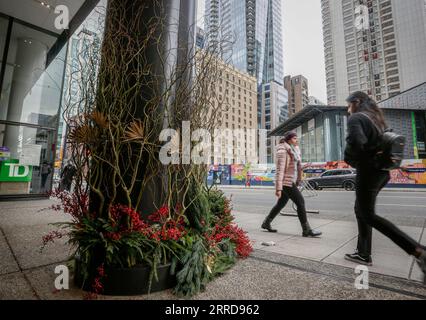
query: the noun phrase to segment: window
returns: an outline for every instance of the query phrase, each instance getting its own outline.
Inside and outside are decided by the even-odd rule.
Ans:
[[[333,175],[333,171],[326,171],[328,172],[324,172],[321,176],[322,177],[329,177]]]
[[[10,36],[9,50],[6,59],[7,64],[1,89],[0,110],[0,146],[10,151],[10,159],[0,162],[0,166],[7,161],[11,163],[18,163],[20,155],[27,150],[33,154],[31,165],[20,166],[20,174],[27,173],[21,180],[7,180],[0,193],[36,194],[45,193],[51,189],[51,185],[54,175],[58,175],[55,159],[59,159],[61,138],[66,136],[66,127],[60,123],[58,128],[58,113],[64,86],[78,98],[80,86],[73,86],[79,81],[78,85],[84,84],[84,74],[78,79],[71,77],[69,73],[64,83],[65,60],[68,64],[67,72],[75,74],[76,69],[81,67],[75,62],[79,59],[73,57],[77,51],[84,60],[83,50],[88,47],[93,48],[102,41],[95,42],[92,36],[80,36],[81,27],[70,39],[68,55],[66,45],[46,66],[47,54],[58,39],[52,33],[48,34],[38,29],[32,28],[30,24],[22,24],[14,19]],[[5,45],[5,37],[9,20],[0,17],[0,59],[2,59]],[[88,20],[93,20],[93,16],[89,16],[83,24],[85,28]],[[101,30],[103,26],[96,26],[96,30]],[[101,12],[98,6],[96,14]]]
[[[61,51],[56,59],[46,69],[46,59],[48,51],[58,39],[52,36],[15,22],[12,27],[4,79],[1,90],[0,111],[0,146],[7,150],[10,154],[7,160],[1,163],[19,163],[19,159],[24,149],[31,149],[36,156],[32,165],[20,166],[20,170],[25,167],[24,173],[28,174],[24,177],[9,177],[4,184],[4,188],[0,193],[11,193],[27,194],[31,193],[36,194],[50,190],[51,180],[53,176],[57,125],[57,116],[61,97],[65,55],[65,48]],[[5,44],[5,37],[7,30],[8,20],[0,18],[0,38],[1,58]],[[36,126],[27,128],[26,122]],[[9,122],[18,123],[16,125]]]
[[[13,23],[10,46],[7,61],[6,71],[2,91],[2,98],[0,106],[0,120],[19,122],[44,125],[55,117],[58,111],[61,92],[61,86],[64,64],[58,61],[50,65],[48,70],[45,70],[46,54],[46,45],[49,49],[55,42],[56,38],[17,23]],[[43,110],[40,110],[40,97],[43,97]],[[65,51],[61,52],[64,56]]]

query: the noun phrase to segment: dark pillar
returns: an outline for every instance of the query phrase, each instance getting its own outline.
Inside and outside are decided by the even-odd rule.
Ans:
[[[132,90],[133,84],[139,81],[132,71],[140,69],[141,64],[150,66],[149,74],[144,73],[142,84],[136,89],[140,94],[125,102],[131,105],[132,116],[123,115],[122,122],[129,122],[133,119],[147,120],[148,117],[158,114],[165,114],[162,118],[153,117],[149,124],[155,130],[151,138],[152,142],[158,143],[158,138],[162,129],[168,127],[174,128],[182,119],[173,112],[175,93],[183,86],[188,86],[193,76],[193,70],[182,67],[187,65],[188,58],[194,54],[195,42],[196,0],[109,0],[106,23],[106,34],[102,52],[100,89],[108,90],[110,82],[117,86],[118,80],[125,83],[120,91]],[[138,208],[143,214],[150,214],[163,204],[166,197],[165,183],[166,179],[165,170],[160,170],[158,175],[151,179],[145,187],[141,202]],[[140,59],[132,59],[126,52],[118,50],[117,46],[125,48],[132,42],[128,35],[142,39],[151,31],[151,21],[162,18],[161,26],[155,27],[155,37],[151,38]],[[152,167],[152,155],[145,154],[138,175],[138,182],[143,180],[145,176],[150,174]],[[108,103],[108,95],[111,94],[110,100],[114,100],[116,92],[112,93],[106,92],[98,101],[98,111],[105,112],[111,107]],[[106,204],[110,195],[114,192],[111,188],[109,181],[110,177],[106,173],[102,192],[106,194]],[[130,159],[134,156],[130,150],[122,150],[123,166],[126,165],[126,156]],[[115,202],[127,203],[122,191],[117,190],[118,194]],[[131,196],[133,205],[139,201],[138,189]],[[92,193],[92,209],[96,209],[98,198]],[[158,99],[167,90],[167,99]],[[123,11],[125,20],[118,24],[118,19],[123,19]],[[126,36],[121,36],[121,30],[125,31]],[[110,68],[112,62],[114,62],[114,70]],[[117,58],[117,52],[124,55]],[[111,70],[104,73],[106,67]],[[123,74],[127,77],[123,82]],[[137,16],[141,11],[143,16]],[[157,153],[156,162],[159,158]]]

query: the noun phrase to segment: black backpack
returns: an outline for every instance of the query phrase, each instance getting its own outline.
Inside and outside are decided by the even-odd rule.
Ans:
[[[379,133],[379,141],[374,158],[375,166],[378,169],[387,170],[391,170],[396,169],[401,167],[402,160],[404,159],[404,151],[406,143],[406,139],[404,136],[394,133],[392,129],[387,129],[384,131],[377,126],[376,124],[366,113],[359,112],[368,118],[373,124]]]

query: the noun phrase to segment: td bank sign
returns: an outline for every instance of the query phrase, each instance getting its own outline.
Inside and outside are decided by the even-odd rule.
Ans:
[[[30,182],[32,178],[32,166],[24,165],[20,165],[18,160],[11,160],[7,161],[0,161],[0,182]]]

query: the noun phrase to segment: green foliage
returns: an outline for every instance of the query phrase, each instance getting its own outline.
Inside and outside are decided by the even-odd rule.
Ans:
[[[146,264],[151,265],[153,260],[162,260],[170,257],[174,249],[170,247],[167,242],[159,242],[139,232],[123,233],[120,237],[115,239],[105,236],[110,231],[110,227],[106,221],[102,219],[89,220],[87,218],[84,227],[80,228],[72,228],[70,235],[70,243],[78,247],[77,252],[81,257],[85,257],[87,253],[97,252],[99,256],[103,257],[103,262],[112,267],[117,267],[126,268],[134,266],[137,264]]]
[[[187,206],[186,215],[188,220],[193,228],[197,231],[202,233],[206,231],[210,224],[211,223],[210,206],[208,195],[204,187],[196,182],[194,178],[190,183],[185,205]]]
[[[231,209],[230,200],[226,198],[223,192],[216,188],[206,189],[195,184],[191,187],[189,198],[195,199],[188,208],[187,215],[188,219],[194,227],[194,231],[186,235],[183,241],[184,245],[187,249],[180,258],[180,263],[176,258],[172,265],[172,269],[177,278],[177,285],[174,290],[175,294],[182,297],[190,297],[204,290],[207,283],[214,278],[223,274],[233,266],[234,266],[239,256],[239,247],[241,235],[232,223],[234,219],[231,213]]]
[[[212,226],[217,225],[219,222],[223,225],[227,225],[233,222],[234,218],[231,214],[231,207],[230,200],[226,198],[226,197],[222,190],[220,190],[215,187],[208,190],[207,195],[208,200],[210,205],[210,211],[212,216]]]
[[[220,249],[221,249],[219,253],[215,256],[214,264],[212,269],[212,273],[213,277],[221,275],[231,268],[235,265],[237,259],[237,255],[235,249],[235,244],[230,241],[230,239],[223,239],[219,245]]]
[[[192,245],[192,249],[185,252],[182,251],[183,255],[180,259],[180,264],[176,258],[172,264],[172,274],[176,274],[177,284],[173,292],[178,296],[188,298],[193,296],[205,290],[207,283],[216,277],[223,274],[235,265],[237,259],[237,255],[235,251],[235,245],[228,239],[224,239],[219,243],[218,250],[212,251],[207,248],[204,238],[197,236],[190,236],[190,241],[187,245]],[[176,272],[177,268],[180,271]]]
[[[181,259],[180,269],[176,274],[177,284],[174,290],[175,294],[182,297],[190,297],[204,290],[206,285],[212,276],[207,267],[206,260],[207,254],[207,250],[203,242],[204,242],[202,238],[198,236],[194,236],[191,250],[185,252]],[[176,267],[176,261],[173,266]],[[172,271],[176,271],[174,267]]]
[[[216,188],[213,188],[208,190],[208,199],[210,203],[210,208],[212,215],[217,216],[218,216],[222,215],[225,209],[226,203],[226,198],[223,192],[223,191],[220,190]]]

